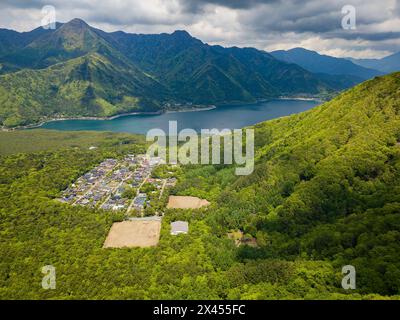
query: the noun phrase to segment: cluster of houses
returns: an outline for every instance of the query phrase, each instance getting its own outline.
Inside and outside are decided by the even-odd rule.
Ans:
[[[145,204],[149,204],[148,194],[139,192],[141,186],[146,182],[153,184],[156,189],[161,189],[168,183],[170,186],[172,182],[165,179],[151,179],[150,176],[154,167],[162,163],[161,158],[150,158],[145,155],[128,155],[123,160],[109,159],[105,160],[99,165],[79,178],[68,188],[62,192],[62,197],[60,201],[74,205],[79,205],[108,210],[128,210],[132,208],[140,211],[144,208]],[[129,188],[134,188],[138,190],[137,194],[133,199],[124,195],[125,190]]]
[[[174,187],[177,181],[176,177],[171,177],[163,179],[159,178],[151,178],[151,174],[154,168],[164,162],[159,158],[150,158],[145,155],[128,155],[123,160],[107,159],[97,166],[76,180],[72,185],[62,192],[62,196],[60,201],[74,205],[88,206],[94,208],[100,208],[104,210],[121,210],[126,212],[126,220],[137,221],[137,219],[154,219],[161,222],[162,217],[157,216],[142,218],[133,218],[129,213],[133,209],[141,213],[146,205],[150,205],[150,201],[154,196],[161,197],[165,188]],[[187,221],[173,221],[170,226],[170,235],[188,234],[189,230],[189,225]],[[126,190],[128,187],[135,191],[134,195],[126,196]],[[151,185],[151,188],[143,188],[146,192],[142,191],[142,187],[145,183]],[[171,176],[172,172],[168,172]]]
[[[83,205],[95,205],[97,201],[101,200],[101,194],[103,190],[99,190],[94,194],[95,191],[93,187],[97,182],[102,180],[106,178],[107,174],[111,172],[115,168],[117,164],[117,160],[113,159],[107,159],[98,166],[77,179],[77,181],[70,186],[70,187],[63,191],[61,201],[72,204]],[[111,191],[105,189],[104,192]]]

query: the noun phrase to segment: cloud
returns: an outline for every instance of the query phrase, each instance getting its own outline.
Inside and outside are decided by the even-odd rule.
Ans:
[[[295,0],[139,0],[51,0],[57,11],[57,20],[64,22],[77,17],[83,19],[93,26],[109,31],[123,30],[127,32],[146,33],[172,32],[177,29],[186,29],[193,35],[208,43],[229,46],[253,46],[260,49],[283,48],[302,46],[322,52],[334,52],[339,55],[353,53],[361,57],[374,55],[378,57],[394,51],[400,51],[399,43],[400,35],[400,1],[392,0],[369,1],[361,0],[311,0],[305,1]],[[37,27],[42,19],[41,8],[45,5],[49,4],[49,0],[0,0],[0,26],[25,31]],[[348,3],[356,8],[357,30],[343,30],[341,26],[342,15],[341,8]]]
[[[185,11],[189,12],[194,13],[202,12],[206,6],[211,5],[224,7],[234,9],[247,9],[255,7],[261,4],[274,3],[279,3],[279,0],[238,0],[234,1],[230,0],[180,0],[180,2]]]

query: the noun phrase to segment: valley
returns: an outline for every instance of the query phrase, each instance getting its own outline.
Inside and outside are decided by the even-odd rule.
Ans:
[[[11,300],[36,300],[28,311],[48,301],[95,300],[95,310],[113,317],[125,305],[134,318],[191,318],[197,316],[236,316],[253,319],[276,306],[280,314],[309,304],[298,300],[400,300],[400,0],[339,2],[310,0],[304,3],[294,0],[254,1],[136,0],[114,1],[81,0],[68,2],[56,0],[46,5],[43,1],[1,1],[0,6],[0,302]],[[349,314],[342,304],[328,302],[325,312],[338,311],[338,317]],[[268,300],[296,300],[294,308],[276,304]],[[44,305],[41,315],[64,313],[57,303],[55,313]],[[127,300],[114,308],[97,300]],[[75,302],[66,307],[76,317]],[[305,314],[322,316],[311,309]],[[367,312],[367,303],[357,304]],[[20,309],[11,304],[13,314]]]
[[[255,169],[252,175],[239,177],[234,174],[234,165],[194,165],[165,169],[161,166],[153,169],[153,179],[167,179],[170,171],[177,180],[165,195],[207,199],[210,205],[199,208],[167,208],[164,201],[162,222],[137,222],[133,216],[132,225],[117,227],[105,242],[113,225],[126,221],[126,210],[105,210],[96,205],[73,205],[59,201],[77,180],[103,165],[110,166],[105,175],[130,155],[144,154],[147,144],[135,135],[114,133],[32,130],[0,133],[0,141],[10,141],[1,145],[0,166],[0,255],[0,298],[7,299],[311,299],[398,299],[399,242],[400,122],[400,74],[396,73],[368,81],[341,94],[332,100],[305,112],[255,124]],[[30,286],[41,281],[40,267],[49,263],[57,268],[57,290],[42,290],[39,285]],[[341,266],[351,264],[357,269],[357,288],[349,291],[341,287]],[[177,235],[171,232],[175,221],[188,222],[189,232]]]

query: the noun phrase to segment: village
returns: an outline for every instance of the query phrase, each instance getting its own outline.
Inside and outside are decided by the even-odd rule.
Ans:
[[[103,210],[123,212],[124,216],[123,221],[113,223],[103,246],[105,248],[144,247],[156,246],[159,242],[162,219],[164,215],[164,209],[195,209],[210,205],[208,201],[194,197],[169,195],[168,190],[177,184],[176,171],[178,165],[166,165],[160,157],[150,157],[141,154],[137,155],[129,154],[120,160],[114,159],[107,159],[91,170],[80,177],[65,190],[61,194],[61,198],[56,200],[75,206],[80,206]],[[171,221],[170,226],[170,235],[175,236],[189,233],[189,223],[185,221]],[[155,172],[163,165],[160,175]]]
[[[126,217],[143,217],[145,214],[145,209],[156,205],[163,195],[164,189],[175,186],[176,180],[171,171],[169,177],[163,179],[151,177],[154,168],[162,164],[162,160],[157,157],[151,158],[145,155],[136,155],[129,154],[123,160],[107,159],[97,166],[76,180],[70,187],[63,191],[60,201],[74,205],[86,206],[106,210],[117,210],[125,212]],[[154,215],[158,215],[160,213],[148,210]]]

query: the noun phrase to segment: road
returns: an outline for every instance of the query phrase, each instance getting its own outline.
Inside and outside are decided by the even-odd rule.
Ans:
[[[143,185],[148,179],[151,175],[151,173],[149,173],[142,182],[137,189],[136,193],[136,197],[132,200],[130,205],[127,210],[127,215],[129,215],[130,211],[131,211],[134,204],[134,202],[137,196],[139,195],[140,191],[140,190]],[[142,209],[141,214],[143,217],[143,211]]]
[[[124,179],[113,189],[112,190],[107,197],[99,206],[100,209],[110,198],[112,194],[122,186],[124,182],[128,180],[132,177],[133,173],[130,173],[129,176]]]
[[[74,205],[83,198],[91,191],[96,187],[103,181],[103,176],[102,178],[97,180],[87,191],[73,202],[72,205]],[[105,177],[111,172],[115,170],[119,165],[120,164],[117,164],[114,166],[105,173],[104,177]]]

